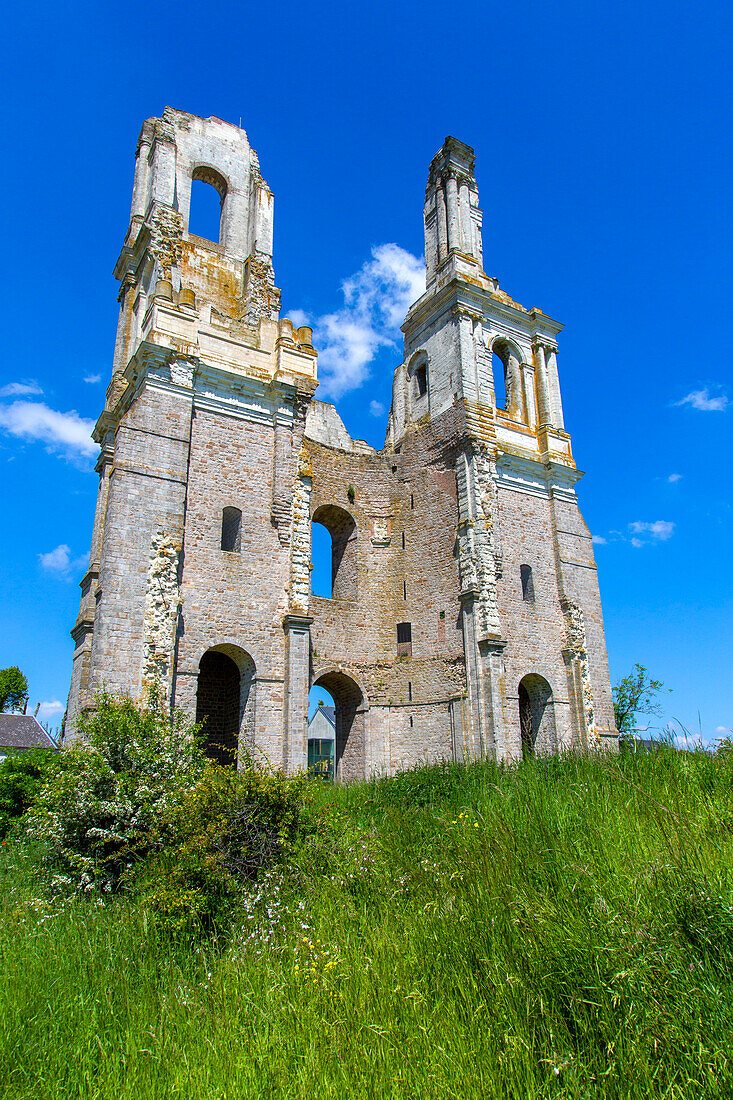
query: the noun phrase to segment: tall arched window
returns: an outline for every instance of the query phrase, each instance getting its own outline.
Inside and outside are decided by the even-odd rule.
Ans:
[[[215,170],[207,166],[200,166],[193,170],[190,198],[188,232],[216,243],[221,243],[222,216],[227,190],[226,180]]]
[[[413,406],[427,400],[429,380],[428,379],[428,367],[425,355],[423,352],[414,354],[409,367],[409,374],[411,389],[411,398]]]
[[[357,576],[358,562],[357,557],[356,524],[349,512],[335,505],[327,505],[317,509],[312,518],[313,528],[312,554],[314,567],[312,575],[312,594],[334,599],[353,600],[357,599]],[[330,590],[328,585],[330,557]],[[327,534],[318,529],[320,524]],[[330,549],[328,544],[330,535]]]
[[[231,552],[239,552],[241,548],[241,520],[242,514],[240,509],[232,507],[225,507],[222,516],[221,539],[221,550]]]

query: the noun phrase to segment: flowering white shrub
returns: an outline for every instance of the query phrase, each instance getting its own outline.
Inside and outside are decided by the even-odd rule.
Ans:
[[[79,720],[80,741],[65,753],[64,767],[50,777],[27,815],[27,833],[31,839],[40,842],[48,870],[52,872],[58,886],[64,883],[88,892],[97,889],[108,893],[117,887],[123,873],[144,851],[146,834],[178,793],[196,784],[206,764],[197,735],[197,727],[177,712],[171,720],[156,692],[152,692],[146,704],[138,705],[128,698],[101,693],[95,701],[95,707]]]

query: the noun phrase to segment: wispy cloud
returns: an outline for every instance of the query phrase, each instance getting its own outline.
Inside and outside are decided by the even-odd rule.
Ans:
[[[67,457],[89,457],[97,453],[97,447],[90,435],[95,422],[79,416],[74,410],[64,413],[52,409],[42,402],[15,401],[9,405],[0,406],[0,428],[16,438],[43,442],[49,451],[61,453]]]
[[[300,310],[289,311],[293,323],[310,324],[314,330],[314,342],[319,352],[319,375],[323,394],[335,399],[362,386],[370,376],[370,365],[381,347],[399,347],[401,324],[411,304],[425,291],[424,262],[396,244],[388,243],[373,247],[371,260],[366,261],[360,270],[344,281],[341,288],[345,305],[337,312],[310,319]]]
[[[44,701],[40,703],[36,717],[41,721],[49,721],[62,716],[65,710],[65,704],[55,699],[48,701]]]
[[[597,545],[605,545],[611,543],[629,543],[635,548],[639,548],[650,543],[656,543],[666,541],[672,537],[675,529],[675,522],[663,520],[654,521],[634,521],[628,524],[626,531],[612,529],[606,535],[592,535],[592,542]]]
[[[91,374],[84,377],[84,382],[88,384],[98,384],[101,380],[101,374]]]
[[[675,484],[681,480],[683,475],[676,473],[671,473],[667,478],[668,483]]]
[[[729,400],[727,395],[721,393],[712,397],[707,387],[702,389],[693,391],[675,403],[678,406],[683,406],[688,404],[695,409],[701,411],[725,411]]]
[[[38,557],[41,568],[48,572],[55,574],[65,579],[70,579],[87,567],[89,557],[85,555],[72,559],[69,545],[61,544],[54,549],[46,553],[40,553]]]
[[[379,417],[383,415],[385,410],[384,405],[380,402],[376,400],[371,400],[369,407],[370,414],[375,417]]]
[[[649,522],[635,521],[629,524],[629,529],[632,534],[631,545],[637,549],[645,545],[650,541],[655,542],[666,541],[673,536],[675,526],[674,522],[662,520]]]
[[[44,392],[35,380],[29,380],[25,382],[12,382],[0,388],[0,398],[40,395]]]

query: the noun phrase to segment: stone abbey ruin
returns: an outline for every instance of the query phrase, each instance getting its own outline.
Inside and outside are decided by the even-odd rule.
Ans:
[[[94,435],[100,446],[98,494],[89,569],[83,579],[66,728],[102,687],[139,697],[157,681],[170,704],[201,720],[212,756],[231,761],[243,745],[290,772],[306,766],[308,689],[320,684],[336,701],[336,774],[343,779],[397,771],[418,762],[595,747],[616,742],[601,606],[591,537],[578,508],[570,437],[564,428],[556,352],[561,325],[539,310],[518,305],[483,269],[481,224],[472,148],[449,136],[430,164],[424,210],[427,287],[404,321],[404,360],[395,370],[386,441],[381,452],[350,437],[334,406],[316,400],[317,358],[310,329],[281,318],[272,262],[273,199],[244,130],[215,118],[204,119],[166,107],[162,117],[146,120],[139,137],[130,223],[114,273],[122,286],[112,377]],[[204,240],[188,230],[191,185],[195,179],[214,187],[222,200],[219,241]],[[316,522],[328,529],[332,540],[332,597],[311,593],[311,526]],[[498,408],[491,361],[504,368],[505,408]]]

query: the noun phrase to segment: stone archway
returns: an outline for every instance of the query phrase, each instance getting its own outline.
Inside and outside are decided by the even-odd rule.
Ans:
[[[254,732],[255,666],[251,656],[239,647],[223,645],[214,647],[205,652],[200,660],[196,705],[196,722],[202,724],[204,750],[209,758],[222,765],[236,765],[242,747],[252,744]]]
[[[546,754],[556,751],[556,734],[554,714],[554,704],[552,690],[549,684],[542,676],[533,673],[525,676],[519,684],[518,699],[522,754],[524,758],[532,757],[535,753]]]
[[[335,707],[335,777],[338,782],[364,778],[366,761],[365,744],[365,719],[366,701],[359,685],[350,677],[343,672],[333,671],[319,676],[314,682],[313,686],[321,686],[333,697]]]

